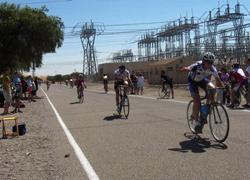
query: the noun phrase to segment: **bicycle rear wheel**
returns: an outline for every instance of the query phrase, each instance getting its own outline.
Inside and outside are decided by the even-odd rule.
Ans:
[[[129,99],[127,95],[126,94],[123,98],[123,109],[125,117],[128,118],[129,113],[130,109]]]
[[[168,100],[170,96],[170,87],[167,83],[165,86],[165,95]]]
[[[195,122],[194,118],[192,114],[193,114],[193,103],[194,105],[193,100],[191,100],[188,105],[187,108],[187,118],[188,126],[192,133],[195,133]]]
[[[210,110],[209,119],[209,124],[212,135],[217,142],[223,142],[227,139],[229,131],[229,120],[228,115],[224,107],[224,106],[219,103],[214,103]]]
[[[158,94],[160,98],[164,98],[166,94],[165,93],[166,85],[162,86],[162,84],[160,84],[158,88]]]

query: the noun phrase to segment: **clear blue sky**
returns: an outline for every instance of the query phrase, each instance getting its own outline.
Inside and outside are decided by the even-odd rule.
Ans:
[[[83,49],[79,36],[72,36],[70,33],[75,25],[80,22],[92,22],[96,24],[105,26],[104,34],[96,36],[95,47],[98,52],[97,57],[99,64],[107,62],[107,58],[111,54],[123,49],[137,49],[137,45],[136,41],[151,28],[159,28],[169,22],[185,16],[189,18],[192,16],[199,18],[206,12],[223,5],[229,3],[231,8],[234,8],[237,2],[250,9],[250,0],[244,0],[239,1],[235,0],[206,0],[208,1],[202,0],[8,0],[9,3],[21,4],[21,6],[27,5],[33,8],[39,8],[45,5],[49,10],[48,15],[60,16],[65,25],[65,39],[62,47],[58,49],[56,53],[43,55],[43,67],[35,71],[35,75],[44,75],[69,74],[75,71],[82,72],[83,56]],[[127,32],[131,30],[137,30],[132,33],[128,33],[109,35],[105,35],[105,33],[116,32],[120,31]],[[248,13],[242,6],[241,8],[241,12]],[[2,0],[0,2],[6,2]]]

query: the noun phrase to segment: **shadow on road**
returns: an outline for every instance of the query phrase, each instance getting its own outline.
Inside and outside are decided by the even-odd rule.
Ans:
[[[68,103],[71,104],[83,104],[78,101],[76,102]]]
[[[127,118],[122,118],[122,115],[114,115],[110,116],[106,116],[103,120],[110,121],[112,121],[116,119],[125,119]]]
[[[223,150],[227,149],[227,146],[225,144],[216,142],[217,141],[209,141],[209,139],[207,138],[202,138],[198,135],[196,135],[192,133],[185,133],[184,136],[191,140],[189,140],[183,141],[179,143],[181,147],[182,148],[171,148],[168,150],[175,151],[185,153],[189,152],[190,151],[194,153],[202,153],[206,152],[206,149],[211,148],[219,149]]]

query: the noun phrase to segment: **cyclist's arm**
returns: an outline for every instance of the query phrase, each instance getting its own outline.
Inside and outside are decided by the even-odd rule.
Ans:
[[[182,67],[180,70],[180,72],[187,73],[193,70],[189,67]]]
[[[219,77],[217,77],[215,78],[217,86],[222,87],[224,87],[224,84],[222,82]]]

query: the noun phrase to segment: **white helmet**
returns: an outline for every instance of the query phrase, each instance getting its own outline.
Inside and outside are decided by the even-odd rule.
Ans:
[[[215,61],[215,55],[213,53],[209,52],[205,52],[203,55],[203,60],[214,61]]]

